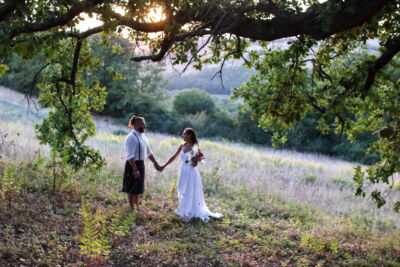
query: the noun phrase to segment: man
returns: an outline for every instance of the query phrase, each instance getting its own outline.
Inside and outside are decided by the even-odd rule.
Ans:
[[[146,156],[153,162],[154,166],[159,171],[160,167],[153,155],[153,153],[148,145],[147,138],[144,133],[146,126],[144,117],[132,116],[127,127],[133,127],[133,129],[126,139],[125,144],[125,151],[126,161],[124,175],[123,186],[122,191],[128,194],[128,198],[130,206],[133,210],[135,206],[139,207],[139,197],[144,191],[145,166],[144,161]]]

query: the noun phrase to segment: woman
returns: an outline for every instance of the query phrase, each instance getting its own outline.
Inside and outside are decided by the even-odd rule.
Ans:
[[[163,169],[175,160],[178,155],[181,154],[181,164],[179,174],[177,189],[179,204],[176,213],[179,216],[188,221],[193,218],[199,218],[205,222],[211,218],[221,218],[222,214],[218,213],[214,213],[209,210],[204,200],[202,184],[200,174],[197,168],[198,160],[196,156],[197,152],[201,152],[198,149],[198,141],[194,129],[190,128],[186,128],[183,133],[182,137],[184,142],[178,149],[174,155],[161,167]]]

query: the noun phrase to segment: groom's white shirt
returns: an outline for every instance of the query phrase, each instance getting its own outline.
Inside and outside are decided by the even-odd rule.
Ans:
[[[133,158],[136,160],[144,160],[146,156],[147,157],[153,154],[153,153],[148,144],[147,138],[145,134],[144,133],[140,133],[135,130],[132,130],[125,140],[125,154],[126,160],[132,159]],[[139,156],[139,140],[140,142],[140,159]]]

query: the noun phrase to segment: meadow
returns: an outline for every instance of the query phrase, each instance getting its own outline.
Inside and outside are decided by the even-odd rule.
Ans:
[[[146,192],[142,202],[143,210],[139,213],[130,211],[125,195],[120,192],[124,160],[123,143],[129,128],[105,117],[96,116],[97,134],[88,143],[100,151],[108,164],[99,172],[74,171],[50,156],[49,148],[36,141],[33,125],[46,115],[46,111],[29,112],[23,96],[5,88],[0,88],[0,210],[0,266],[53,266],[57,265],[76,266],[302,266],[400,266],[400,216],[392,211],[389,204],[378,210],[369,198],[358,198],[353,195],[352,175],[355,164],[320,155],[301,153],[220,141],[200,140],[200,146],[206,155],[206,161],[199,166],[203,181],[205,196],[210,209],[224,213],[224,218],[204,223],[196,220],[186,223],[175,216],[178,160],[160,174],[147,162]],[[160,163],[165,162],[176,150],[181,142],[180,137],[157,134],[155,129],[147,129],[150,145]],[[400,190],[393,190],[391,196],[393,201],[400,198]]]

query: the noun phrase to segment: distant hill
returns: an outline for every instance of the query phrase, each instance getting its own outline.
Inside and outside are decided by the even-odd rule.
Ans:
[[[248,78],[254,71],[246,68],[240,65],[236,65],[234,66],[227,66],[222,69],[221,75],[218,73],[221,67],[215,66],[205,68],[200,71],[192,70],[189,72],[181,74],[177,71],[169,72],[165,74],[165,78],[168,82],[167,90],[181,90],[187,88],[200,88],[212,94],[230,95],[234,88],[238,87],[242,84],[246,82]]]

